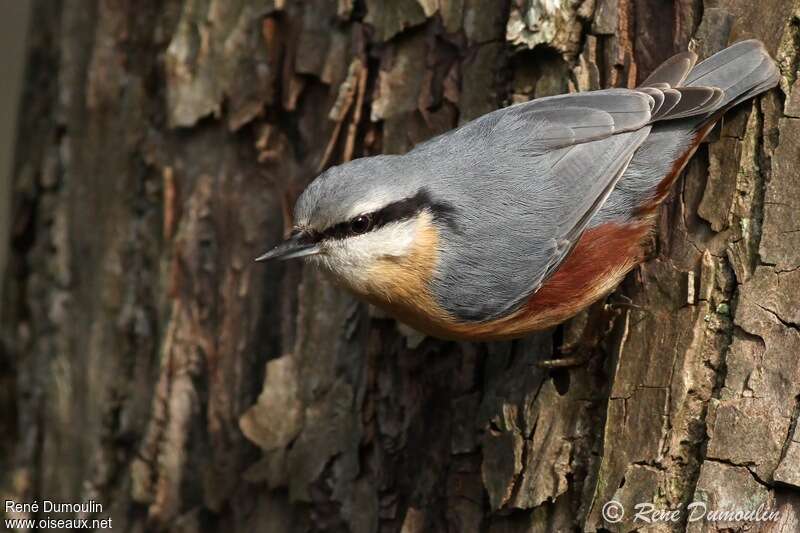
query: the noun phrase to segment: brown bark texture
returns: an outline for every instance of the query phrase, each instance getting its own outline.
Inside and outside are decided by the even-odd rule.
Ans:
[[[32,16],[11,198],[10,251],[3,288],[0,354],[0,494],[18,501],[99,501],[116,531],[349,532],[739,531],[800,531],[800,79],[800,0],[36,0]],[[637,84],[661,61],[690,45],[702,58],[747,36],[762,39],[783,73],[780,87],[730,112],[695,156],[662,209],[648,258],[611,296],[561,327],[514,342],[466,345],[421,337],[357,301],[302,264],[256,264],[251,260],[284,234],[294,199],[322,168],[364,155],[399,152],[500,106],[556,93]],[[696,500],[716,509],[762,507],[779,511],[779,520],[747,526],[738,522],[634,523],[630,510],[639,501],[679,510]],[[536,362],[568,355],[589,357],[587,364],[571,369],[543,369]],[[600,510],[613,499],[630,511],[617,524],[605,520]]]

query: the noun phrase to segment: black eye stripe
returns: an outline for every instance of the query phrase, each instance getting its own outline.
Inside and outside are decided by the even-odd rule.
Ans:
[[[453,222],[452,214],[455,209],[449,204],[433,201],[428,190],[422,189],[415,195],[390,204],[374,212],[362,214],[352,219],[332,226],[314,235],[316,241],[327,239],[339,239],[365,233],[365,232],[353,232],[352,221],[361,216],[368,216],[371,220],[370,227],[366,232],[372,231],[388,224],[412,218],[426,208],[430,210],[435,218],[442,219],[451,226]]]

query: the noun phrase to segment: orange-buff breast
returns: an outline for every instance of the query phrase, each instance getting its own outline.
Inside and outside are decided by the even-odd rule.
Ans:
[[[548,328],[571,317],[612,290],[641,259],[642,252],[641,243],[652,226],[651,217],[626,224],[609,223],[586,231],[561,266],[524,305],[507,316],[484,322],[467,322],[458,320],[445,311],[433,297],[430,286],[437,260],[439,235],[430,218],[422,218],[417,238],[410,253],[404,257],[383,259],[370,270],[367,285],[358,289],[351,287],[360,296],[398,319],[427,334],[446,339],[479,341],[500,340],[523,336],[527,333]]]

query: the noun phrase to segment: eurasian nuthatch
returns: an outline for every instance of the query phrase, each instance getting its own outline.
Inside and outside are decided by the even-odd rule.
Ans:
[[[333,278],[359,296],[423,332],[446,338],[477,340],[508,339],[560,323],[612,290],[643,257],[642,242],[654,224],[656,209],[699,144],[727,109],[778,84],[779,72],[760,41],[741,41],[696,65],[696,55],[687,51],[664,62],[638,89],[610,89],[542,98],[497,110],[415,147],[405,155],[383,155],[359,159],[327,170],[307,187],[296,203],[292,236],[257,260],[306,257],[329,272]]]

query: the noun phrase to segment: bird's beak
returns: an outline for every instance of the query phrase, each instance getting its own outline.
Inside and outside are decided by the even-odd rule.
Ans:
[[[255,261],[261,262],[274,259],[279,260],[284,260],[309,256],[318,254],[321,250],[319,244],[310,240],[307,233],[299,232],[294,234],[271,250],[256,258]]]

